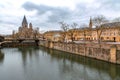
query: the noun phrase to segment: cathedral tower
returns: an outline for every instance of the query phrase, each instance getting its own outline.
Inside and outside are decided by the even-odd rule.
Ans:
[[[90,16],[89,26],[90,30],[92,27],[92,20]]]
[[[27,20],[25,14],[22,22],[22,27],[28,27],[28,25]]]
[[[29,26],[30,29],[32,29],[32,23],[30,23]]]

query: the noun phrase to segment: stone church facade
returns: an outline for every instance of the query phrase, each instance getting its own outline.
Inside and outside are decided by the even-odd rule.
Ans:
[[[13,38],[21,38],[19,39],[26,38],[30,38],[31,39],[39,37],[39,28],[33,29],[32,23],[29,23],[29,26],[26,18],[26,16],[24,16],[22,23],[22,24],[19,28],[17,33],[16,34],[13,30]]]

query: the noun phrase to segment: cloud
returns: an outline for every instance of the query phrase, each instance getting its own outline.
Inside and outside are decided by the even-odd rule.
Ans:
[[[59,27],[57,24],[59,23],[57,22],[64,21],[70,20],[70,19],[73,14],[73,13],[69,8],[65,7],[53,7],[45,5],[39,5],[29,2],[27,2],[22,5],[22,6],[25,10],[30,11],[35,11],[33,10],[37,11],[36,15],[35,16],[38,23],[34,23],[36,24],[40,24],[36,26],[42,26],[46,27],[47,31],[49,29],[55,29]],[[52,24],[55,26],[50,25]]]
[[[86,23],[87,24],[88,24],[90,16],[95,17],[93,16],[101,15],[105,15],[106,17],[110,17],[113,13],[116,14],[115,12],[115,8],[117,11],[117,9],[119,6],[120,5],[112,7],[113,3],[113,0],[105,0],[107,1],[101,0],[102,1],[97,0],[93,0],[90,2],[89,2],[86,0],[85,1],[81,2],[83,1],[78,2],[75,6],[75,9],[74,10],[70,10],[72,9],[68,7],[63,6],[65,7],[57,7],[51,6],[40,4],[36,4],[31,2],[27,2],[22,5],[23,8],[27,11],[35,11],[37,12],[35,16],[36,17],[38,18],[36,20],[39,22],[34,24],[38,24],[38,26],[45,26],[44,29],[55,29],[55,27],[59,28],[61,26],[57,24],[59,23],[58,22],[64,21],[71,24],[74,22],[75,22],[81,25],[82,24]],[[52,24],[55,26],[50,25]],[[117,2],[116,3],[117,5]],[[110,12],[111,11],[113,12]]]
[[[6,33],[11,33],[14,28],[14,30],[17,30],[18,27],[21,26],[22,19],[25,14],[29,23],[31,22],[33,23],[33,27],[39,27],[41,31],[42,30],[49,30],[60,29],[60,25],[57,23],[63,21],[67,23],[71,24],[74,22],[78,23],[80,25],[84,23],[88,24],[90,16],[93,17],[99,15],[103,15],[107,17],[108,19],[112,19],[116,17],[120,17],[120,4],[119,6],[120,1],[118,0],[56,0],[50,0],[52,1],[44,0],[40,1],[30,0],[26,2],[24,1],[26,0],[20,0],[20,3],[15,4],[17,1],[15,0],[13,1],[6,0],[4,1],[0,1],[0,12],[1,10],[0,17],[0,28],[2,28],[1,30],[5,31],[3,32]],[[9,28],[9,27],[9,25],[15,26],[11,28]],[[10,30],[9,31],[7,30],[5,29],[9,29]],[[5,30],[3,30],[4,28]],[[11,32],[10,31],[11,30]]]
[[[4,35],[5,34],[12,34],[13,29],[14,30],[17,30],[18,26],[17,28],[14,24],[1,24],[0,27],[0,34]]]
[[[46,14],[46,15],[48,18],[48,22],[56,22],[60,20],[64,20],[70,17],[70,16],[72,12],[69,8],[64,7],[60,8],[62,7],[53,7],[45,5],[37,5],[33,3],[30,2],[26,2],[25,5],[24,3],[22,7],[28,11],[31,11],[36,10],[37,12],[36,16],[40,16]]]

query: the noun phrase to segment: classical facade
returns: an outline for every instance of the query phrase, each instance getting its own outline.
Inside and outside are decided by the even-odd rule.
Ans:
[[[75,41],[82,40],[92,40],[92,34],[94,30],[93,31],[92,25],[93,27],[92,20],[90,17],[89,26],[85,26],[81,28],[72,29],[74,30],[72,31],[73,30],[68,30],[67,36],[68,40],[69,42],[72,36],[73,37]],[[73,36],[70,35],[71,33],[72,35]]]
[[[108,23],[100,25],[104,27],[103,29],[100,37],[102,41],[109,41],[120,42],[120,22],[115,22],[111,23]]]
[[[43,34],[43,36],[46,40],[57,41],[61,41],[62,37],[61,39],[62,35],[62,31],[58,30],[54,31],[48,31]]]
[[[79,40],[94,41],[99,41],[97,40],[108,42],[120,42],[120,22],[114,22],[102,24],[101,27],[97,28],[93,28],[93,25],[92,20],[90,17],[89,26],[84,28],[72,29],[75,31],[68,30],[66,37],[66,41],[71,41],[72,38],[74,38],[74,40],[79,41]],[[59,34],[61,34],[61,36],[58,36],[59,37],[57,38],[57,35],[56,38],[54,35],[58,33],[58,32],[59,31],[50,31],[45,33],[45,38],[50,40],[54,40],[55,38],[58,39],[60,40],[57,41],[61,40],[62,38],[62,34],[64,32],[59,32]],[[72,31],[73,32],[75,33],[72,33],[72,36],[70,35]]]
[[[17,33],[16,34],[13,30],[13,37],[16,38],[34,38],[39,37],[39,29],[38,28],[34,29],[33,28],[32,23],[29,23],[29,26],[26,18],[26,16],[24,16],[21,26],[19,28]]]
[[[102,24],[100,28],[95,28],[91,27],[94,25],[92,25],[92,21],[90,18],[89,27],[88,28],[82,29],[78,29],[76,32],[76,40],[85,40],[83,39],[88,40],[90,40],[95,41],[99,39],[102,41],[105,41],[112,42],[110,41],[115,42],[120,42],[120,22],[114,22]]]

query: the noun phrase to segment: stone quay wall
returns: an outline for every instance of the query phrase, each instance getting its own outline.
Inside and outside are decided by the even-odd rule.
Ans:
[[[115,44],[111,44],[101,43],[102,44],[94,43],[78,43],[80,44],[76,43],[68,43],[56,42],[46,41],[42,40],[44,41],[40,41],[39,45],[42,46],[47,47],[52,49],[56,49],[58,50],[67,52],[83,56],[90,57],[96,59],[105,61],[117,64],[120,64],[120,45]]]

